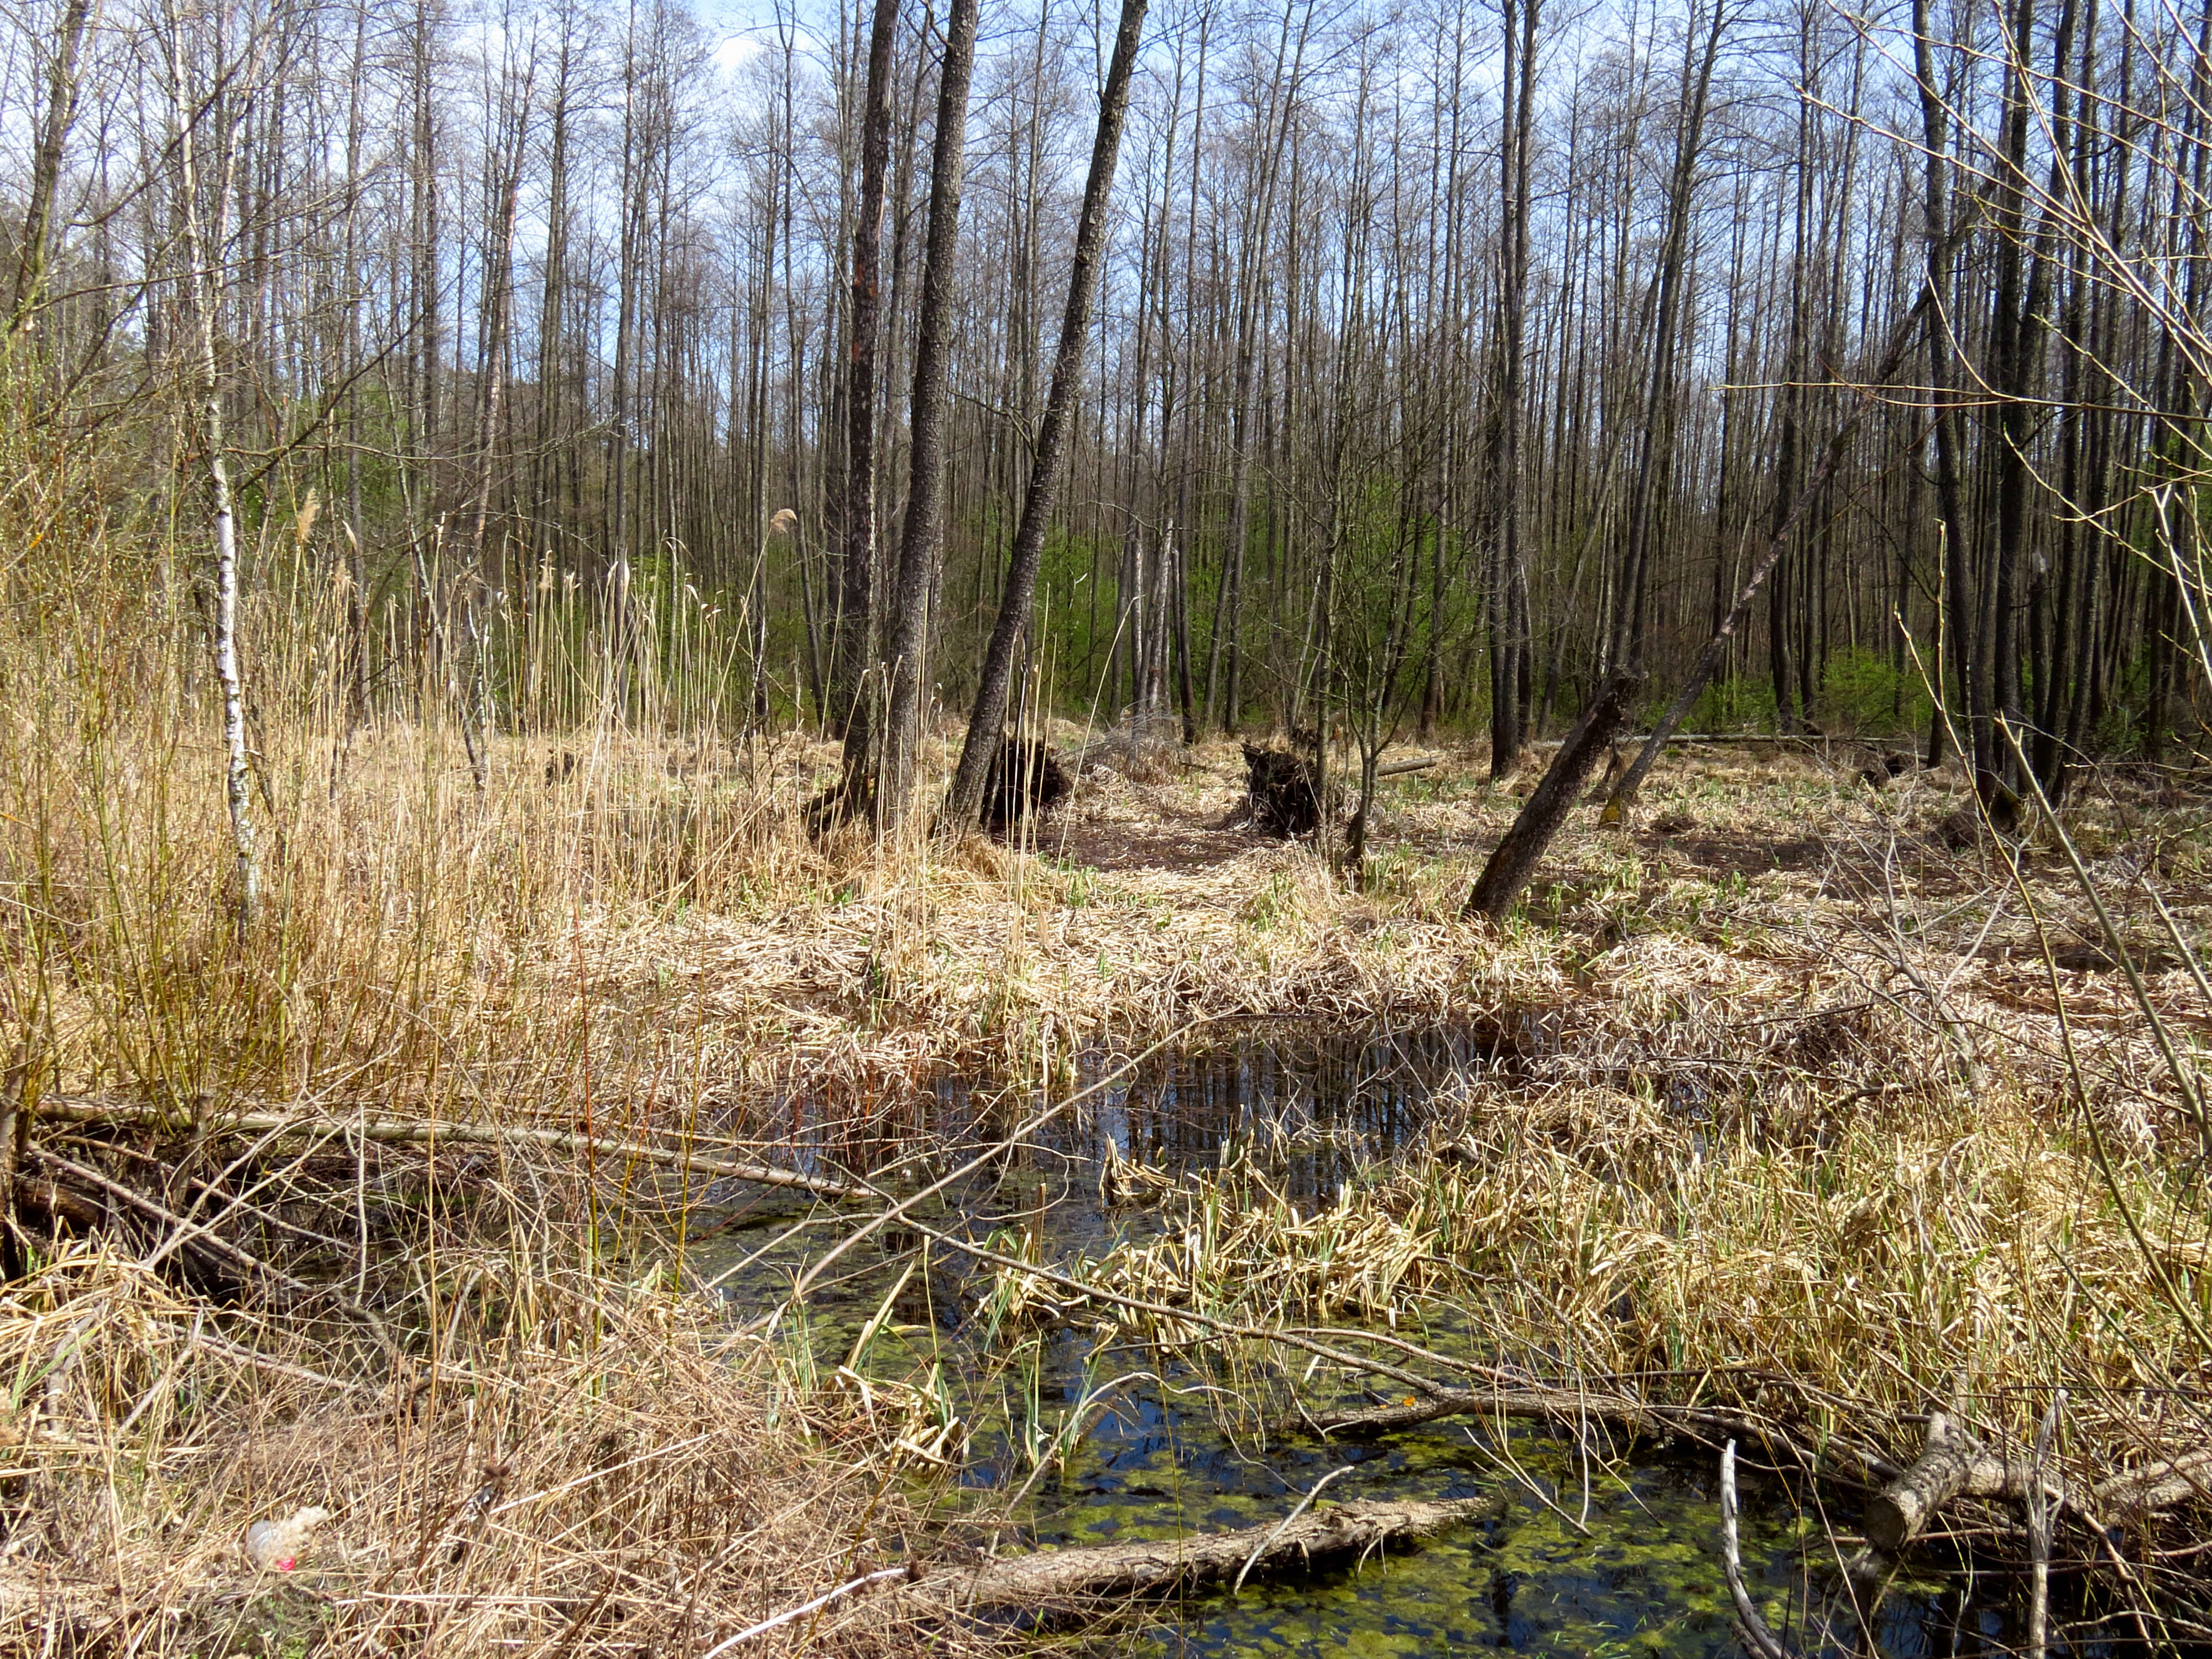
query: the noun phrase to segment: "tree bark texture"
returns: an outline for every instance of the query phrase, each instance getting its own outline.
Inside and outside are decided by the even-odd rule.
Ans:
[[[1108,210],[1147,0],[1125,0],[1102,98],[1050,387],[996,622],[985,649],[977,694],[944,811],[945,827],[960,830],[973,826],[982,797],[985,778],[999,747],[1017,644],[1028,624],[1045,539],[1061,485],[1105,240]]]
[[[1388,1545],[1428,1536],[1493,1512],[1495,1504],[1487,1498],[1426,1502],[1356,1501],[1318,1507],[1290,1521],[1176,1539],[1050,1550],[990,1560],[971,1572],[939,1573],[922,1580],[920,1590],[963,1608],[1011,1607],[1046,1611],[1082,1603],[1158,1595],[1234,1579],[1243,1573],[1297,1570],[1315,1560],[1367,1555]]]
[[[1610,750],[1612,743],[1628,717],[1643,682],[1640,675],[1617,670],[1601,684],[1592,702],[1565,739],[1557,756],[1491,857],[1470,893],[1462,915],[1501,921],[1528,883],[1540,860]]]
[[[876,434],[878,368],[882,325],[881,240],[890,140],[892,58],[899,13],[897,0],[877,0],[870,32],[860,141],[861,179],[853,230],[848,349],[845,390],[844,491],[841,508],[842,558],[836,568],[830,725],[845,746],[840,788],[848,810],[862,808],[875,771],[872,750],[876,729],[869,699],[882,689],[875,671]]]
[[[887,714],[875,797],[879,821],[893,828],[903,819],[915,784],[927,693],[927,672],[931,606],[943,553],[951,331],[965,155],[966,124],[978,17],[978,0],[951,0],[943,55],[916,339],[909,429],[911,459],[908,501],[884,671],[889,687]]]

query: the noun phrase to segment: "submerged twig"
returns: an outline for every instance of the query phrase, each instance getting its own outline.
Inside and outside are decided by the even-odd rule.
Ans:
[[[1304,1496],[1292,1511],[1256,1545],[1238,1571],[1231,1587],[1231,1596],[1240,1593],[1247,1577],[1268,1549],[1316,1501],[1322,1489],[1331,1481],[1353,1471],[1354,1465],[1343,1465],[1322,1475]]]
[[[1739,1628],[1747,1644],[1760,1659],[1799,1659],[1799,1656],[1769,1629],[1753,1602],[1744,1583],[1739,1545],[1738,1508],[1735,1474],[1735,1442],[1730,1439],[1723,1449],[1720,1465],[1720,1495],[1723,1558],[1725,1576],[1736,1614]]]

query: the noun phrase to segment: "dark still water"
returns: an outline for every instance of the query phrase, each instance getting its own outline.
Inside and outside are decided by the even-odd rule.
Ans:
[[[1116,1650],[1175,1656],[1526,1654],[1692,1656],[1740,1654],[1717,1554],[1717,1472],[1702,1454],[1620,1455],[1528,1425],[1450,1420],[1368,1442],[1279,1437],[1238,1405],[1234,1354],[1172,1356],[1073,1323],[1020,1326],[1002,1320],[988,1267],[938,1248],[918,1270],[910,1233],[864,1244],[812,1297],[800,1345],[823,1380],[845,1364],[883,1390],[879,1408],[907,1413],[914,1445],[957,1463],[961,1485],[1020,1493],[1024,1536],[1041,1545],[1092,1543],[1279,1522],[1326,1476],[1326,1499],[1486,1497],[1486,1519],[1389,1556],[1163,1603],[1097,1638]],[[1191,1169],[1243,1156],[1287,1198],[1323,1204],[1364,1168],[1418,1144],[1458,1090],[1515,1081],[1548,1042],[1540,1019],[1507,1030],[1429,1031],[1346,1040],[1254,1032],[1203,1053],[1160,1055],[1116,1078],[975,1176],[929,1224],[1051,1265],[1079,1261],[1166,1224],[1156,1195]],[[2009,1583],[1925,1579],[1894,1583],[1863,1622],[1850,1610],[1815,1497],[1747,1476],[1743,1547],[1755,1599],[1802,1651],[1865,1652],[1868,1634],[1893,1659],[2014,1651]],[[774,1306],[830,1233],[805,1232],[774,1245],[788,1218],[739,1220],[695,1249],[691,1265],[744,1312]],[[947,1169],[1001,1139],[1040,1104],[972,1080],[946,1079],[935,1089],[933,1133],[972,1150],[945,1158]],[[1307,1375],[1315,1393],[1358,1394],[1357,1382]],[[1466,1346],[1446,1322],[1417,1334],[1435,1346]],[[1112,1067],[1093,1056],[1078,1085],[1095,1085]]]

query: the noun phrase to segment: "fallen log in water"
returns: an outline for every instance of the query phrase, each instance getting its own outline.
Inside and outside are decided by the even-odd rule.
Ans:
[[[1314,1559],[1364,1555],[1392,1542],[1423,1537],[1492,1512],[1495,1503],[1487,1498],[1426,1502],[1356,1501],[1322,1507],[1281,1522],[1168,1540],[1062,1548],[987,1560],[973,1569],[942,1570],[921,1579],[912,1590],[966,1609],[1018,1607],[1041,1611],[1087,1600],[1129,1598],[1237,1578],[1240,1575],[1299,1567]]]
[[[319,1133],[338,1139],[358,1139],[378,1144],[433,1145],[525,1145],[611,1158],[640,1160],[696,1174],[805,1192],[830,1200],[878,1197],[872,1189],[803,1173],[720,1157],[710,1143],[669,1146],[527,1126],[429,1121],[377,1116],[317,1115],[262,1110],[223,1113],[215,1121],[223,1127],[243,1133],[281,1136]],[[37,1103],[36,1116],[89,1125],[130,1124],[159,1128],[174,1127],[177,1115],[152,1106],[76,1097],[45,1097]]]
[[[1942,1505],[1960,1497],[2017,1498],[2027,1494],[2031,1476],[2029,1459],[2010,1460],[1987,1449],[1944,1413],[1931,1415],[1923,1455],[1869,1502],[1864,1525],[1869,1542],[1887,1553],[1896,1554],[1913,1540]]]
[[[1635,1434],[1658,1436],[1686,1433],[1717,1441],[1730,1436],[1758,1439],[1771,1437],[1760,1425],[1737,1413],[1651,1402],[1607,1390],[1531,1384],[1465,1389],[1443,1387],[1394,1405],[1326,1411],[1310,1414],[1304,1425],[1328,1435],[1362,1436],[1389,1432],[1454,1416],[1487,1415],[1516,1419],[1537,1419],[1563,1425],[1602,1424]]]
[[[2212,1500],[2212,1447],[2156,1460],[2147,1467],[2109,1478],[2086,1490],[2069,1492],[2057,1480],[2038,1478],[2037,1460],[2027,1451],[2006,1452],[1985,1445],[1945,1413],[1932,1413],[1923,1455],[1888,1484],[1868,1504],[1865,1531],[1872,1546],[1893,1556],[1911,1544],[1945,1504],[1965,1497],[2025,1504],[2041,1486],[2041,1493],[2100,1531],[2111,1516],[2148,1516],[2195,1501]]]
[[[1790,1426],[1764,1413],[1652,1401],[1620,1390],[1614,1379],[1594,1379],[1589,1384],[1549,1383],[1470,1362],[1445,1361],[1465,1376],[1488,1375],[1492,1380],[1474,1387],[1444,1386],[1396,1364],[1356,1354],[1305,1332],[1254,1326],[1130,1296],[915,1223],[916,1231],[951,1249],[1096,1301],[1229,1338],[1280,1344],[1412,1390],[1397,1404],[1304,1413],[1282,1427],[1332,1436],[1387,1433],[1458,1415],[1536,1420],[1578,1432],[1595,1424],[1656,1438],[1678,1435],[1717,1447],[1733,1438],[1759,1444],[1769,1456],[1818,1478],[1880,1491],[1869,1505],[1869,1533],[1876,1547],[1892,1554],[1911,1540],[1943,1504],[1963,1495],[2023,1499],[2031,1489],[2033,1459],[2008,1459],[1967,1438],[1963,1454],[1938,1414],[1931,1429],[1932,1454],[1904,1468],[1838,1432]],[[2103,1516],[2148,1516],[2195,1500],[2212,1503],[2212,1446],[2174,1454],[2100,1483],[2081,1498],[2064,1496],[2061,1506],[2102,1535]],[[1882,1519],[1885,1503],[1900,1517],[1894,1525]]]

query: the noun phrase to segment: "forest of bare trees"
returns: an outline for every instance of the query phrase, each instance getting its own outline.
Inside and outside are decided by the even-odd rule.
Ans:
[[[2207,675],[2186,643],[2200,582],[2212,12],[2157,0],[1908,0],[1865,15],[1822,0],[1688,0],[1672,5],[1130,2],[1110,9],[908,1],[710,21],[668,0],[592,7],[561,0],[40,0],[11,15],[0,73],[10,362],[18,400],[62,435],[125,423],[143,435],[112,501],[201,550],[241,825],[250,690],[228,646],[232,599],[301,586],[346,593],[350,628],[325,647],[359,718],[436,700],[475,734],[573,714],[549,663],[647,650],[680,592],[739,620],[729,708],[852,737],[848,789],[903,803],[915,733],[936,709],[1001,720],[1010,700],[1211,732],[1336,725],[1371,756],[1400,732],[1485,726],[1499,769],[1626,667],[1677,723],[1909,733],[1931,760],[1956,747],[2000,811],[2034,777],[2055,796],[2078,757],[2171,754],[2197,740]]]
[[[0,13],[0,1653],[1010,1656],[1062,1612],[1115,1652],[1722,1652],[1731,1607],[1751,1652],[2170,1654],[2212,1634],[2212,0],[26,0]]]

